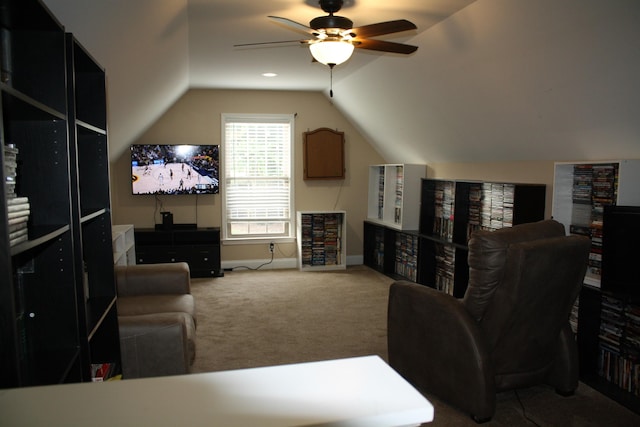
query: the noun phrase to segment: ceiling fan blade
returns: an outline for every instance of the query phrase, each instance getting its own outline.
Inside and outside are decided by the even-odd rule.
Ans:
[[[379,22],[376,24],[366,25],[362,27],[353,28],[350,32],[355,34],[358,37],[364,37],[362,38],[380,36],[387,34],[398,33],[404,31],[414,30],[418,28],[414,23],[405,19],[399,19],[395,21]]]
[[[419,47],[410,45],[386,41],[371,39],[358,39],[353,42],[356,48],[366,49],[387,52],[405,54],[410,54],[416,51]]]
[[[312,41],[310,40],[288,40],[284,41],[280,41],[260,42],[254,43],[236,44],[232,46],[234,47],[243,47],[258,46],[262,45],[281,44],[294,43],[307,44]]]
[[[313,29],[303,24],[297,22],[290,19],[281,17],[273,16],[269,16],[267,17],[277,22],[287,26],[294,30],[310,34],[314,34],[318,33]]]

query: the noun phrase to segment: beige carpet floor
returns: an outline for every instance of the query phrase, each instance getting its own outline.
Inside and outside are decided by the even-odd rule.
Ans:
[[[192,279],[192,289],[198,310],[197,351],[193,372],[206,372],[322,360],[376,354],[387,360],[386,339],[386,320],[388,289],[393,280],[364,266],[354,266],[344,270],[329,272],[300,272],[296,270],[270,270],[225,272],[225,277],[209,279]],[[496,415],[486,426],[640,426],[640,417],[585,385],[581,384],[574,396],[566,398],[556,395],[552,389],[544,386],[499,394]],[[435,421],[429,426],[472,426],[476,425],[468,416],[441,402],[434,396],[425,395],[435,406]]]

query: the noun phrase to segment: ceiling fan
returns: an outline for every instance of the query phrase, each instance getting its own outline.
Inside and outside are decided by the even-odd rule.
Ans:
[[[369,38],[399,32],[417,29],[416,25],[405,19],[382,22],[353,28],[353,22],[345,17],[335,15],[343,6],[343,0],[319,0],[319,6],[329,15],[317,17],[311,20],[309,26],[294,21],[287,18],[275,16],[269,16],[270,19],[285,25],[295,30],[310,34],[313,38],[306,40],[299,40],[300,43],[308,45],[314,60],[327,65],[331,68],[348,60],[353,52],[354,48],[402,54],[410,54],[416,51],[419,47],[410,45]],[[283,43],[288,42],[266,42],[237,45],[235,47],[266,44]]]

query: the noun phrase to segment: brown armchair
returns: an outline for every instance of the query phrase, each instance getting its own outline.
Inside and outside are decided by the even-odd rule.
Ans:
[[[544,383],[552,385],[559,394],[572,394],[578,385],[578,367],[577,346],[568,320],[571,309],[580,290],[585,273],[590,249],[590,239],[582,236],[565,236],[564,226],[552,219],[489,232],[485,231],[476,232],[469,241],[469,283],[464,298],[460,300],[426,286],[402,281],[391,284],[388,317],[389,363],[413,385],[467,412],[478,422],[488,421],[495,414],[496,392]]]
[[[115,270],[118,295],[117,303],[123,377],[127,379],[134,378],[184,374],[189,373],[195,358],[196,344],[196,318],[195,303],[190,286],[190,270],[187,263],[160,263],[155,264],[116,266]]]

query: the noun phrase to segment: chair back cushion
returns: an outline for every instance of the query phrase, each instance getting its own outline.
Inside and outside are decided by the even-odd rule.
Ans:
[[[580,290],[586,271],[590,248],[590,239],[584,236],[565,236],[563,225],[551,219],[490,232],[476,232],[469,241],[469,286],[463,300],[466,307],[479,324],[487,339],[488,349],[494,362],[496,376],[547,369],[553,361],[560,331],[567,323],[571,308]]]
[[[523,224],[494,231],[478,231],[472,234],[468,244],[469,250],[468,258],[469,270],[469,279],[468,286],[463,299],[464,304],[471,315],[479,322],[483,319],[487,306],[490,302],[497,287],[503,278],[508,246],[515,243],[565,235],[564,226],[559,222],[552,220],[539,221],[541,222]]]

